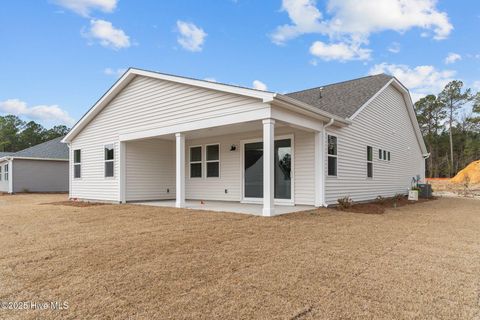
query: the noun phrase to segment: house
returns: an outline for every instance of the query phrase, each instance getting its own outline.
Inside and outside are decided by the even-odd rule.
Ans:
[[[358,202],[407,192],[413,177],[424,177],[424,158],[427,154],[408,90],[394,77],[382,74],[287,94],[282,94],[130,68],[81,119],[62,141],[70,146],[70,198],[123,203],[133,201],[158,200],[175,200],[175,207],[185,207],[186,200],[208,200],[262,204],[264,216],[276,215],[275,207],[296,205],[323,206],[335,204],[340,197],[349,196]]]
[[[0,153],[0,192],[14,193],[23,192],[67,192],[69,187],[68,174],[68,154],[69,156],[68,148],[65,144],[61,143],[63,136],[34,146],[15,153]]]

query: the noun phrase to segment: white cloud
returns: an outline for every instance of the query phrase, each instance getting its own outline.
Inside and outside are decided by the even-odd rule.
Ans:
[[[445,60],[444,59],[445,64],[452,64],[462,59],[462,56],[460,54],[454,53],[449,53]]]
[[[282,44],[289,40],[304,34],[314,33],[328,37],[334,46],[342,43],[349,47],[358,48],[369,43],[370,34],[390,30],[402,33],[413,28],[420,28],[434,34],[433,38],[440,40],[447,37],[453,28],[446,13],[438,11],[436,7],[436,0],[371,0],[367,1],[349,0],[327,0],[325,11],[327,17],[317,8],[315,0],[282,0],[282,10],[288,13],[291,23],[277,27],[271,36],[272,41],[277,44]],[[359,55],[352,55],[353,58]]]
[[[195,24],[178,20],[177,23],[177,29],[180,34],[177,40],[180,45],[185,49],[189,51],[196,52],[202,51],[202,47],[205,41],[207,34],[204,30],[196,26]]]
[[[90,22],[90,29],[86,32],[82,32],[82,35],[87,38],[93,40],[98,40],[102,46],[111,48],[117,50],[122,48],[126,48],[131,46],[130,37],[122,30],[114,27],[111,22],[99,19],[97,20],[92,19]]]
[[[28,118],[33,120],[37,120],[41,121],[45,123],[56,124],[60,124],[58,123],[69,125],[69,126],[75,123],[74,119],[68,114],[68,112],[62,109],[57,105],[40,105],[29,107],[26,102],[22,101],[18,99],[8,99],[0,102],[0,111],[9,114],[20,116],[24,116]]]
[[[400,51],[400,43],[396,42],[394,42],[388,47],[388,51],[392,52],[393,53],[399,53]]]
[[[113,12],[115,9],[117,4],[117,0],[55,0],[54,2],[59,5],[80,15],[85,17],[89,16],[91,11],[95,10],[99,10],[103,12]]]
[[[257,90],[267,91],[266,90],[268,89],[266,84],[262,82],[259,80],[254,80],[252,84],[253,88]]]
[[[344,43],[339,43],[327,44],[320,41],[315,41],[310,48],[310,53],[313,55],[326,61],[337,60],[344,62],[344,61],[355,60],[366,60],[370,59],[371,50],[359,47],[355,45],[351,45]]]
[[[119,77],[123,75],[127,70],[128,69],[123,68],[119,68],[115,69],[111,68],[105,68],[103,71],[104,74],[106,75]]]
[[[429,94],[438,94],[448,82],[452,81],[456,73],[454,70],[438,70],[433,66],[429,65],[419,66],[412,68],[406,65],[401,65],[382,63],[374,66],[370,69],[369,74],[374,75],[372,74],[386,73],[394,76],[398,79],[411,91],[412,99],[414,102]]]

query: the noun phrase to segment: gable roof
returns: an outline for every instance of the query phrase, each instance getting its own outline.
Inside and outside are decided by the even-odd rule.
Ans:
[[[64,137],[59,137],[48,141],[28,148],[6,156],[14,158],[26,158],[45,159],[68,160],[69,158],[69,151],[68,146],[60,142]]]
[[[286,94],[287,96],[343,118],[350,118],[366,103],[373,97],[394,78],[392,76],[384,74],[369,76],[365,77],[318,87],[290,93]]]

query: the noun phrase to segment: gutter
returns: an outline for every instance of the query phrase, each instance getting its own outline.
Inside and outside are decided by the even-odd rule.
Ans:
[[[325,167],[327,163],[327,154],[324,150],[328,150],[328,146],[324,145],[328,143],[328,141],[326,138],[326,129],[334,124],[335,120],[334,118],[331,118],[329,122],[325,125],[323,126],[322,131],[322,137],[323,141],[322,146],[324,146],[323,151],[322,149],[323,164],[322,173],[323,171],[322,178],[322,206],[324,207],[328,207],[328,205],[326,202],[326,184]]]

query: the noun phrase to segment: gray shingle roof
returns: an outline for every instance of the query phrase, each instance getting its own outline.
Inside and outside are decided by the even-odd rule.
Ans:
[[[11,152],[0,152],[0,158],[14,154]]]
[[[14,157],[27,157],[49,159],[63,159],[68,160],[69,156],[69,152],[67,144],[61,143],[63,137],[59,137],[49,141],[39,144],[23,150],[17,152],[12,155]]]
[[[394,77],[384,74],[369,76],[338,83],[331,84],[314,88],[285,94],[292,98],[308,104],[330,113],[344,118],[348,118],[354,114],[357,110],[373,96]]]

